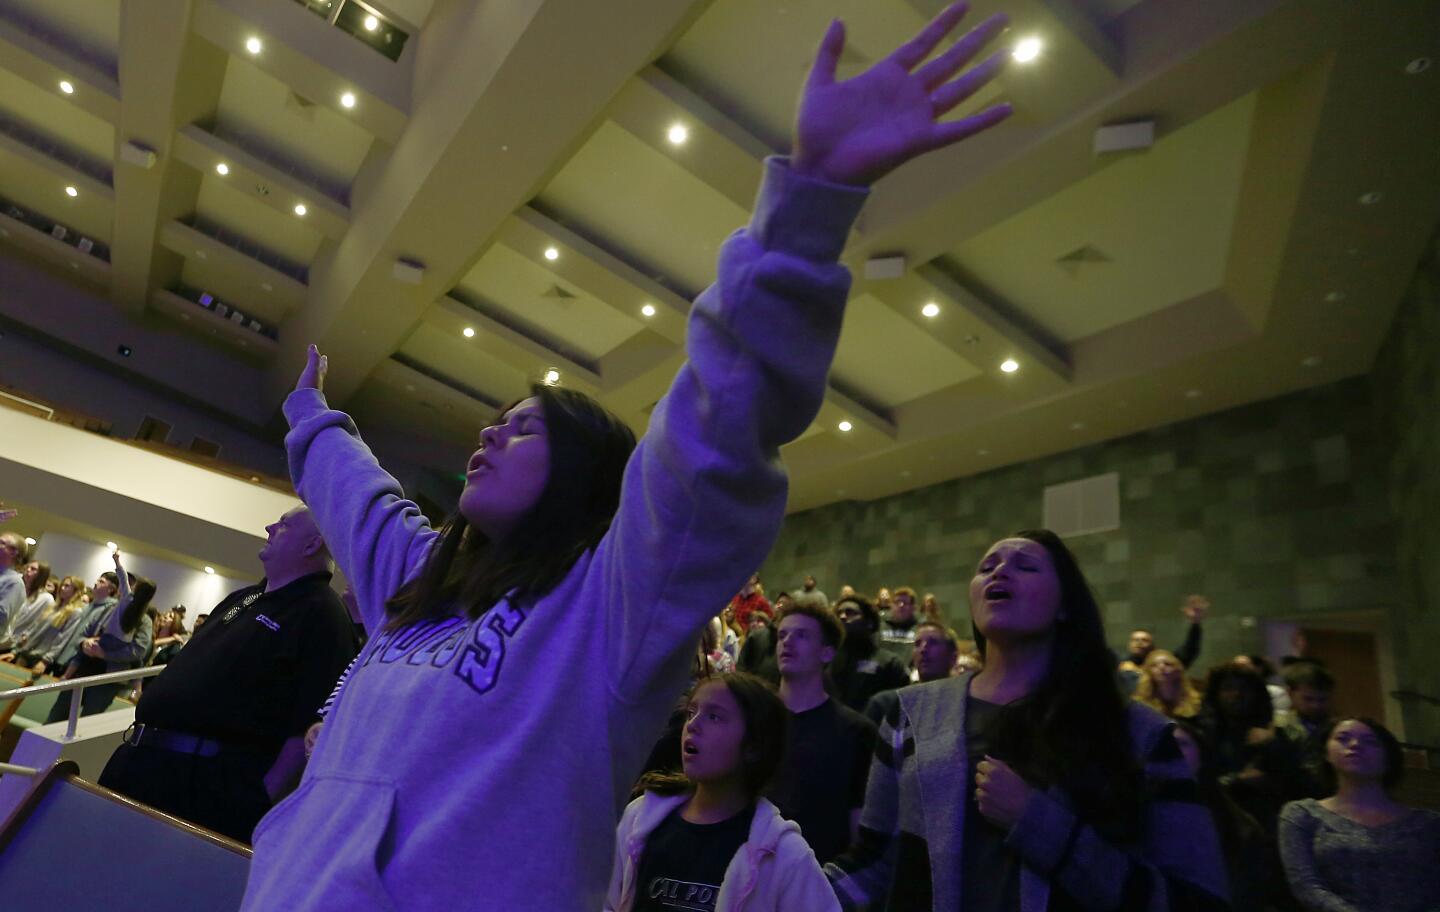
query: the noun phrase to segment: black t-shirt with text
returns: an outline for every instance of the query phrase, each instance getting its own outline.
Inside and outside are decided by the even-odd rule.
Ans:
[[[211,611],[210,618],[158,676],[146,683],[136,710],[136,721],[159,728],[274,750],[287,738],[303,734],[357,650],[351,622],[342,602],[329,586],[330,574],[319,573],[300,578],[270,593],[263,583],[233,592]]]
[[[766,795],[778,808],[782,816],[797,823],[821,865],[831,860],[849,847],[851,811],[863,807],[870,762],[878,732],[874,723],[832,698],[813,709],[791,715],[784,763]]]
[[[714,912],[718,895],[726,871],[735,854],[747,841],[754,814],[753,806],[724,821],[713,824],[697,824],[684,820],[678,807],[649,835],[639,863],[634,912]]]

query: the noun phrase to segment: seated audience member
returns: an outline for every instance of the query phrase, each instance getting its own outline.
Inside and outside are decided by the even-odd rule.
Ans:
[[[232,592],[213,611],[216,619],[174,656],[164,672],[149,681],[136,708],[136,721],[100,776],[99,783],[134,799],[242,841],[249,841],[253,828],[275,800],[292,787],[304,765],[304,736],[318,708],[356,652],[353,635],[341,599],[329,586],[333,564],[308,509],[298,506],[267,527],[267,542],[259,555],[267,576],[261,583]]]
[[[1231,906],[1237,912],[1268,912],[1292,909],[1293,905],[1274,844],[1268,840],[1262,827],[1232,800],[1217,780],[1209,747],[1193,719],[1177,718],[1174,737],[1197,784],[1198,799],[1209,811],[1215,825],[1229,878]],[[1171,833],[1177,844],[1183,844],[1185,833]]]
[[[1299,661],[1286,666],[1282,675],[1292,709],[1276,714],[1276,732],[1288,743],[1298,763],[1302,779],[1302,797],[1319,798],[1328,795],[1329,779],[1326,772],[1326,738],[1332,725],[1331,700],[1335,684],[1334,679],[1324,667],[1312,661]]]
[[[1210,607],[1208,599],[1200,595],[1190,595],[1180,610],[1189,623],[1185,640],[1173,653],[1185,668],[1193,667],[1200,653],[1203,635],[1202,625]],[[1141,667],[1149,653],[1154,647],[1154,636],[1148,629],[1137,629],[1129,636],[1127,658],[1118,665],[1122,686],[1127,694],[1132,694],[1138,685],[1141,675]]]
[[[777,654],[781,678],[779,694],[790,714],[785,759],[766,794],[786,818],[795,821],[821,864],[840,854],[856,835],[876,733],[874,724],[830,696],[825,687],[825,667],[833,660],[845,634],[842,625],[829,610],[796,605],[789,608],[776,622]]]
[[[821,609],[826,609],[830,607],[829,599],[824,592],[817,589],[817,582],[814,576],[808,575],[804,578],[802,591],[791,594],[791,601],[795,604],[802,604]],[[777,614],[779,609],[777,605]]]
[[[1071,552],[1053,532],[1031,530],[997,542],[982,556],[970,585],[971,612],[986,665],[979,673],[906,687],[882,723],[857,842],[827,869],[843,908],[886,908],[893,912],[1055,909],[1124,910],[1225,908],[1227,893],[1224,867],[1212,821],[1189,791],[1190,775],[1164,717],[1123,697],[1115,686],[1113,657],[1105,642],[1099,608]],[[1175,833],[1184,833],[1184,850],[1174,849]]]
[[[1310,912],[1432,912],[1440,906],[1440,814],[1401,805],[1391,796],[1403,773],[1402,750],[1394,736],[1380,724],[1367,718],[1347,718],[1337,722],[1327,734],[1325,770],[1330,783],[1330,796],[1322,800],[1304,799],[1287,804],[1282,811],[1279,836],[1285,871],[1294,896]]]
[[[1262,825],[1269,837],[1273,838],[1280,808],[1287,801],[1297,796],[1299,789],[1299,764],[1287,744],[1275,735],[1268,692],[1259,674],[1248,667],[1227,663],[1210,670],[1207,680],[1198,723],[1214,753],[1216,774],[1233,799]]]
[[[757,611],[762,611],[768,615],[773,615],[772,605],[766,598],[758,574],[751,575],[740,591],[732,600],[730,605],[740,626],[750,631],[752,614]]]
[[[898,657],[909,667],[912,659],[916,625],[918,621],[916,614],[916,594],[913,588],[905,585],[893,591],[889,610],[883,614],[879,642],[880,648]]]
[[[0,535],[0,636],[9,637],[12,624],[25,603],[27,597],[25,583],[21,574],[15,570],[15,565],[21,561],[27,550],[27,546],[22,536],[7,532]]]
[[[83,581],[78,577],[70,576],[63,579],[57,591],[58,601],[51,610],[37,618],[17,639],[13,651],[0,656],[0,661],[12,662],[30,668],[37,677],[58,666],[58,657],[72,638],[85,616],[86,606],[83,600],[84,588]]]
[[[1142,664],[1142,673],[1134,695],[1135,700],[1154,709],[1173,719],[1183,718],[1192,719],[1199,715],[1202,703],[1202,695],[1186,674],[1186,668],[1173,653],[1162,649],[1152,649]]]
[[[25,586],[25,600],[11,620],[8,636],[0,636],[0,648],[13,649],[23,641],[23,637],[42,615],[48,614],[55,604],[55,597],[47,588],[51,574],[50,564],[38,561],[27,562],[21,575]]]
[[[155,582],[128,574],[123,569],[119,550],[112,553],[119,599],[104,610],[87,612],[78,633],[78,643],[74,658],[69,662],[62,677],[69,678],[94,676],[140,667],[149,652],[153,636],[153,626],[147,610],[156,591]],[[79,714],[83,716],[104,712],[117,695],[128,690],[132,686],[128,681],[88,686],[83,692]],[[55,722],[68,718],[74,690],[60,693],[46,721]]]
[[[936,597],[933,593],[926,593],[921,601],[920,614],[923,620],[944,626],[945,620],[940,606]]]
[[[864,596],[851,596],[841,599],[835,608],[835,614],[846,630],[844,639],[830,668],[832,691],[844,706],[857,711],[864,710],[876,694],[908,685],[910,678],[905,663],[892,653],[879,648],[877,640],[881,615]]]
[[[629,804],[616,831],[613,871],[603,907],[606,912],[659,912],[663,910],[746,910],[750,912],[817,912],[836,909],[836,899],[801,831],[761,794],[781,764],[786,742],[787,711],[767,683],[750,675],[734,674],[700,681],[686,705],[681,774],[651,774],[642,779],[643,794]]]

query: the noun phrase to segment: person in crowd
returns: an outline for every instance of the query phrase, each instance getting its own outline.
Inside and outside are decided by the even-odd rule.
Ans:
[[[91,587],[79,596],[81,604],[78,621],[71,626],[69,634],[51,649],[55,661],[45,661],[46,666],[60,670],[62,678],[73,676],[72,665],[78,666],[83,632],[88,629],[99,629],[108,613],[118,602],[119,583],[117,575],[112,571],[105,571],[99,575]]]
[[[962,639],[958,641],[958,654],[956,662],[956,674],[967,672],[977,672],[983,669],[983,659],[974,640]]]
[[[917,616],[917,598],[915,590],[908,586],[902,586],[892,592],[890,609],[883,614],[879,637],[879,648],[899,657],[909,667],[912,660],[916,626],[919,620]]]
[[[1174,737],[1197,784],[1197,798],[1209,811],[1218,835],[1230,887],[1231,907],[1238,912],[1289,912],[1293,905],[1274,844],[1268,840],[1262,826],[1232,800],[1219,782],[1214,769],[1213,756],[1203,734],[1193,718],[1177,717],[1175,721]],[[1187,834],[1172,833],[1171,838],[1182,844]]]
[[[28,548],[22,536],[8,532],[0,535],[0,636],[8,639],[12,624],[26,602],[27,595],[25,583],[21,574],[15,570],[15,566],[22,561]]]
[[[1393,793],[1403,774],[1402,750],[1396,738],[1381,724],[1369,718],[1353,717],[1338,720],[1326,735],[1326,772],[1330,782],[1329,798],[1303,799],[1287,804],[1282,811],[1279,835],[1284,868],[1293,894],[1308,912],[1431,912],[1440,906],[1440,813],[1407,807],[1394,800]]]
[[[849,584],[843,584],[840,588],[837,601],[845,599],[856,595],[857,593],[854,587]]]
[[[1210,601],[1201,595],[1189,595],[1180,609],[1188,623],[1185,640],[1179,648],[1172,652],[1185,668],[1192,668],[1201,651],[1203,632],[1203,622],[1211,606]],[[1154,637],[1152,632],[1144,628],[1135,630],[1129,636],[1127,658],[1120,663],[1118,669],[1123,689],[1128,694],[1133,694],[1140,681],[1144,661],[1154,646]]]
[[[776,654],[774,631],[770,624],[770,615],[762,611],[755,611],[751,617],[751,625],[742,643],[736,665],[739,671],[753,674],[767,681],[773,686],[778,687],[780,678]]]
[[[119,598],[107,610],[86,612],[79,633],[78,651],[68,664],[62,677],[67,678],[94,676],[139,667],[149,652],[153,637],[153,626],[147,610],[157,589],[153,581],[128,574],[123,570],[121,553],[117,550],[112,552]],[[80,716],[89,715],[106,711],[116,696],[132,686],[123,681],[85,687],[81,700]],[[68,718],[74,691],[66,691],[59,694],[46,721],[54,722]]]
[[[1277,673],[1274,664],[1263,656],[1246,654],[1234,656],[1233,663],[1242,667],[1247,667],[1257,672],[1265,682],[1271,698],[1272,708],[1274,712],[1274,721],[1278,724],[1285,715],[1292,709],[1286,689],[1282,684],[1276,682]]]
[[[791,601],[795,604],[802,604],[824,610],[830,608],[830,601],[823,591],[818,590],[816,578],[810,574],[804,577],[802,591],[791,594]],[[777,615],[780,610],[777,605]]]
[[[882,586],[877,591],[874,601],[875,606],[881,614],[882,618],[888,615],[892,607],[892,599],[891,590],[887,587]]]
[[[996,543],[982,556],[969,587],[972,618],[985,663],[983,672],[905,687],[882,723],[857,843],[827,869],[843,908],[882,907],[894,912],[1059,909],[1103,910],[1228,909],[1224,866],[1211,816],[1194,798],[1192,778],[1164,716],[1121,696],[1097,603],[1071,551],[1052,531],[1024,531]]]
[[[49,614],[56,604],[54,595],[47,590],[51,574],[50,564],[39,561],[27,562],[21,574],[25,587],[25,600],[11,620],[9,635],[0,639],[0,648],[14,649],[39,621],[41,617]]]
[[[1280,808],[1287,801],[1299,795],[1299,765],[1287,744],[1276,736],[1268,692],[1260,675],[1249,667],[1227,663],[1211,670],[1207,678],[1199,721],[1200,726],[1214,752],[1216,773],[1221,783],[1238,804],[1260,823],[1269,837],[1273,838]]]
[[[773,616],[773,609],[771,603],[765,596],[764,588],[757,572],[749,577],[739,592],[731,601],[730,605],[740,625],[747,630],[751,628],[752,615],[757,611]]]
[[[1186,674],[1186,668],[1173,653],[1162,649],[1151,649],[1142,664],[1142,673],[1134,694],[1135,700],[1160,712],[1169,718],[1194,719],[1200,714],[1203,696]]]
[[[68,576],[61,581],[57,594],[59,601],[50,611],[36,619],[17,639],[12,652],[0,656],[0,661],[12,662],[29,668],[37,677],[58,666],[57,661],[60,653],[70,641],[84,617],[86,606],[83,600],[84,584],[80,577]]]
[[[160,617],[156,627],[153,656],[150,665],[167,665],[188,640],[188,635],[184,629],[183,614],[173,609]],[[183,611],[184,606],[175,606]]]
[[[1286,666],[1282,675],[1292,709],[1276,714],[1276,733],[1288,744],[1298,764],[1302,780],[1302,797],[1319,798],[1327,795],[1328,778],[1326,772],[1326,737],[1332,725],[1331,700],[1335,685],[1334,677],[1322,666],[1312,661],[1299,661]]]
[[[939,623],[926,620],[916,625],[912,661],[916,681],[922,683],[951,677],[955,672],[955,667],[959,654],[959,641],[956,634]]]
[[[826,689],[826,666],[833,660],[846,634],[843,626],[828,608],[794,605],[777,620],[776,629],[781,698],[791,714],[785,759],[767,796],[787,819],[795,821],[821,864],[842,852],[856,835],[876,733],[875,724],[830,696]]]
[[[628,805],[616,831],[613,869],[603,907],[606,912],[661,912],[665,910],[714,910],[720,912],[818,912],[837,909],[836,899],[799,827],[761,795],[781,764],[786,744],[787,711],[766,681],[741,673],[702,680],[686,705],[682,755],[683,773],[652,774],[642,779],[643,794]]]
[[[205,626],[209,619],[209,613],[197,614],[191,634],[192,636]]]
[[[719,617],[714,617],[706,627],[702,646],[706,655],[706,659],[713,674],[724,674],[736,671],[734,660],[724,648],[724,633],[725,629]]]
[[[164,672],[148,681],[135,712],[136,721],[101,773],[100,784],[152,806],[241,841],[249,841],[253,829],[272,803],[292,788],[304,762],[304,735],[315,713],[356,651],[344,605],[329,586],[334,564],[309,510],[296,506],[267,527],[267,542],[258,555],[267,575],[259,584],[231,592],[211,612],[217,618],[171,659]]]
[[[910,684],[909,672],[904,662],[892,653],[880,649],[877,642],[881,616],[872,603],[862,596],[852,595],[841,600],[835,607],[836,616],[845,629],[845,636],[835,659],[830,665],[831,689],[842,704],[855,711],[865,710],[875,695]]]
[[[723,627],[722,646],[732,659],[738,662],[745,635],[744,629],[740,627],[732,609],[728,604],[721,612],[719,616]]]
[[[312,910],[364,906],[383,892],[416,909],[466,906],[482,893],[493,908],[586,909],[604,902],[617,810],[685,679],[700,627],[744,581],[734,575],[759,565],[778,536],[787,497],[778,447],[805,432],[820,406],[848,295],[848,274],[837,261],[870,185],[904,161],[990,127],[1009,113],[1007,106],[940,123],[936,120],[996,74],[1006,55],[949,81],[1005,23],[1001,16],[924,64],[965,11],[955,4],[900,50],[846,82],[833,77],[844,47],[843,25],[831,25],[798,108],[795,154],[768,162],[754,220],[722,248],[719,280],[690,310],[684,362],[637,448],[625,425],[578,392],[541,384],[481,433],[455,518],[437,533],[362,444],[348,416],[330,409],[321,394],[325,366],[315,348],[285,408],[292,479],[358,593],[372,639],[322,731],[299,794],[258,826],[244,909]],[[594,655],[596,627],[606,629],[603,657]],[[583,747],[583,762],[556,740]]]
[[[920,614],[923,621],[927,621],[945,626],[945,619],[941,607],[934,593],[926,593],[921,601]]]

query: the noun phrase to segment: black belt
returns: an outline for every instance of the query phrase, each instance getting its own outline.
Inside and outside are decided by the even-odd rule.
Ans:
[[[248,753],[257,754],[263,751],[257,746],[228,742],[200,736],[160,729],[141,723],[132,723],[125,732],[122,739],[126,744],[137,747],[147,747],[202,757],[213,757],[223,753]]]

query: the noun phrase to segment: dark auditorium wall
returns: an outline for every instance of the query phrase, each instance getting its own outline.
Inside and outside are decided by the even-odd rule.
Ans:
[[[1112,471],[1120,472],[1121,529],[1078,537],[1070,541],[1101,601],[1113,645],[1139,624],[1155,629],[1160,645],[1178,645],[1185,627],[1177,609],[1185,593],[1203,592],[1214,602],[1200,669],[1240,652],[1261,651],[1259,619],[1291,619],[1332,611],[1389,610],[1398,588],[1394,528],[1386,482],[1386,455],[1376,436],[1369,381],[1355,378],[1048,457],[866,503],[846,502],[789,516],[762,576],[772,595],[813,572],[831,598],[845,582],[864,592],[905,584],[936,593],[951,622],[968,629],[966,589],[975,564],[991,542],[1015,530],[1041,524],[1043,487]]]
[[[1396,623],[1406,634],[1395,638],[1400,687],[1440,700],[1440,664],[1435,653],[1440,644],[1440,471],[1436,471],[1440,450],[1440,238],[1438,234],[1416,274],[1372,374],[1375,405],[1390,458],[1388,477],[1392,503],[1397,519],[1398,579]],[[1411,697],[1402,701],[1407,739],[1418,744],[1440,745],[1440,705]]]

